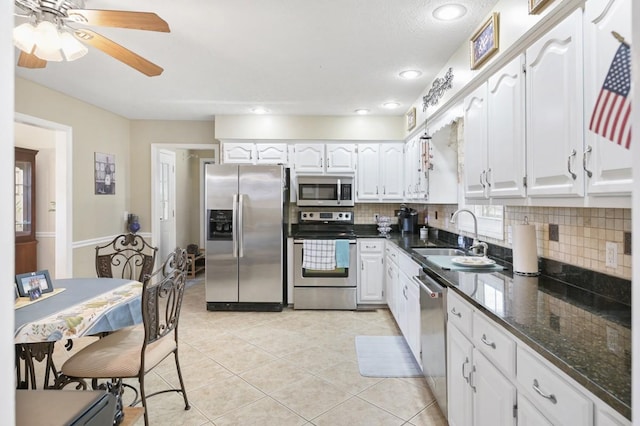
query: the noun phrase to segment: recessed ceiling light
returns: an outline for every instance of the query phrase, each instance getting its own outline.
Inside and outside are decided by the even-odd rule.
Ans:
[[[465,15],[467,10],[463,5],[457,4],[446,4],[435,9],[432,13],[433,17],[439,20],[445,21],[449,21],[457,19]]]
[[[399,76],[404,79],[414,79],[419,77],[422,73],[421,71],[417,70],[406,70],[399,73]]]
[[[394,109],[399,107],[400,105],[400,103],[395,101],[388,101],[390,102],[385,102],[383,105],[384,108],[389,109]]]
[[[365,115],[369,113],[371,111],[368,109],[356,109],[354,112],[360,115]]]
[[[268,110],[262,107],[253,107],[251,111],[256,114],[265,114],[269,112]]]

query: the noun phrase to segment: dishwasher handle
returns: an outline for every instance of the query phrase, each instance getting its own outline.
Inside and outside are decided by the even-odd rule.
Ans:
[[[431,299],[441,298],[443,294],[443,288],[434,281],[426,277],[423,278],[418,276],[413,276],[412,279],[421,286],[421,287],[428,295]]]

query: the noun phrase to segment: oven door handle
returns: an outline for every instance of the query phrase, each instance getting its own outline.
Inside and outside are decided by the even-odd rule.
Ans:
[[[341,179],[337,179],[337,204],[340,205],[341,201],[341,195],[342,190],[341,183]]]

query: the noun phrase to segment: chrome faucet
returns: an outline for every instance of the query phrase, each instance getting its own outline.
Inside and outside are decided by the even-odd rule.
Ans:
[[[468,248],[476,254],[476,249],[481,248],[482,250],[482,256],[486,257],[488,246],[485,242],[480,242],[478,238],[478,224],[477,219],[475,215],[471,210],[465,209],[458,209],[451,215],[450,223],[456,223],[455,220],[458,214],[462,212],[467,212],[472,216],[474,223],[474,238],[472,246]]]

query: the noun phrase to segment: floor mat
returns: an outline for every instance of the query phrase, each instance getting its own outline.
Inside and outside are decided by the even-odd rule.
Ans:
[[[411,351],[403,336],[356,336],[355,341],[360,375],[368,377],[422,377],[422,370],[415,360]]]

